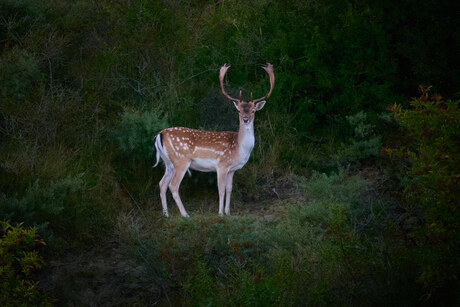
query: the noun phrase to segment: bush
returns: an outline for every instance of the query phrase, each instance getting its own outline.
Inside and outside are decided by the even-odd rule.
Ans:
[[[38,63],[33,54],[23,49],[14,47],[12,50],[0,57],[0,97],[3,99],[11,99],[12,101],[23,100],[33,88],[33,85],[37,85],[42,76],[39,68]]]
[[[35,273],[44,266],[44,261],[39,254],[39,249],[46,244],[36,232],[35,228],[27,230],[22,227],[22,223],[16,226],[11,226],[8,222],[0,221],[0,304],[3,306],[51,306],[52,301],[44,295],[38,290],[38,283],[35,279]]]
[[[157,133],[168,126],[167,122],[165,117],[162,117],[157,113],[150,111],[141,112],[137,111],[130,111],[125,109],[122,115],[122,119],[118,127],[115,132],[115,137],[124,153],[128,155],[134,155],[140,158],[147,159],[153,157],[155,152],[154,143],[154,138]]]
[[[439,293],[444,299],[456,297],[454,288],[458,289],[459,283],[460,264],[457,259],[460,252],[460,176],[460,114],[459,101],[442,101],[438,94],[429,95],[430,87],[420,86],[421,97],[411,100],[411,109],[404,110],[398,105],[388,107],[394,113],[398,121],[407,131],[411,143],[389,151],[390,153],[408,158],[410,163],[410,173],[413,179],[405,188],[404,193],[406,204],[420,208],[422,212],[423,225],[413,228],[412,235],[416,238],[421,256],[416,259],[420,267],[418,280],[426,287],[428,297],[437,294],[438,289],[453,289]]]
[[[24,223],[29,226],[38,227],[42,233],[46,233],[51,236],[52,232],[48,227],[51,221],[55,228],[58,219],[64,209],[77,200],[75,199],[76,193],[80,191],[83,183],[80,177],[74,178],[69,177],[57,181],[46,187],[40,186],[39,181],[35,181],[32,185],[28,187],[22,198],[8,197],[4,194],[0,194],[0,217],[16,223]]]
[[[0,218],[9,220],[15,223],[24,223],[24,225],[31,227],[36,227],[48,242],[57,243],[63,239],[68,241],[71,237],[73,243],[77,243],[81,240],[86,243],[89,239],[99,236],[107,228],[111,211],[107,204],[100,204],[98,199],[92,193],[88,193],[88,184],[86,181],[91,177],[81,174],[74,177],[70,176],[52,182],[48,185],[41,185],[38,180],[28,187],[22,196],[8,196],[4,194],[0,194]]]
[[[219,290],[216,284],[216,281],[213,277],[210,269],[207,268],[206,263],[199,260],[195,260],[193,268],[189,271],[189,275],[186,279],[182,284],[183,289],[189,294],[196,305],[206,305],[208,306],[216,304],[215,299],[218,295]]]
[[[0,10],[2,13],[2,20],[0,23],[0,39],[4,44],[0,49],[0,51],[16,45],[23,47],[21,40],[31,29],[36,21],[43,21],[43,10],[41,4],[33,0],[4,0],[0,2]]]
[[[364,159],[377,156],[382,145],[380,137],[375,134],[375,125],[371,124],[367,118],[367,114],[361,111],[351,116],[345,116],[348,123],[353,129],[353,136],[349,144],[342,144],[339,148],[337,153],[334,158],[339,164],[357,164]]]

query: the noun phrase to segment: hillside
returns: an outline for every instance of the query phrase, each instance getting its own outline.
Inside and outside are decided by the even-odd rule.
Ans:
[[[279,1],[275,0],[245,1],[50,0],[0,0],[0,221],[1,305],[231,305],[459,305],[460,199],[459,21],[456,1]],[[225,78],[225,87],[231,97],[262,97],[269,89],[269,78],[261,66],[272,62],[276,79],[273,92],[254,120],[255,145],[247,164],[234,175],[231,216],[218,217],[217,174],[194,171],[181,182],[180,195],[191,218],[182,218],[168,191],[169,218],[163,218],[159,184],[165,166],[151,168],[155,161],[154,136],[162,129],[176,126],[215,131],[238,131],[238,112],[220,90],[219,70],[225,63],[231,65]]]

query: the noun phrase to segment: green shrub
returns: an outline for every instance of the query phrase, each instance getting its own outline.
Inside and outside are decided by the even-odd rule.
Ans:
[[[263,267],[259,267],[254,271],[245,269],[241,270],[234,269],[226,278],[221,277],[222,272],[213,272],[204,262],[197,260],[182,285],[183,289],[188,294],[185,298],[185,304],[193,303],[193,305],[202,306],[220,306],[224,305],[233,306],[275,306],[278,300],[279,289],[277,288],[278,284],[276,284],[269,278],[265,278]]]
[[[8,197],[4,194],[0,194],[0,217],[16,223],[24,223],[29,226],[38,227],[42,233],[47,233],[52,236],[48,227],[51,221],[54,227],[57,221],[62,214],[65,208],[75,201],[76,193],[80,191],[83,183],[81,178],[68,177],[57,181],[46,187],[40,186],[39,181],[35,181],[33,185],[29,186],[21,198],[12,197]]]
[[[11,51],[4,53],[0,59],[0,97],[3,99],[10,99],[15,102],[22,100],[29,94],[40,81],[42,76],[36,59],[33,54],[23,49],[15,47]]]
[[[348,203],[359,202],[359,197],[368,187],[371,184],[360,175],[350,176],[348,169],[341,168],[337,173],[332,173],[329,175],[317,172],[313,172],[312,176],[308,179],[300,177],[300,185],[305,191],[308,198],[317,201],[333,201],[343,203]]]
[[[44,266],[44,261],[39,254],[39,249],[46,244],[36,232],[35,228],[25,230],[21,224],[12,227],[8,222],[0,221],[0,304],[3,306],[51,306],[52,301],[44,295],[38,290],[38,282],[35,277],[35,273]]]
[[[342,144],[339,148],[337,153],[334,158],[339,164],[355,164],[364,159],[377,156],[382,145],[380,136],[377,136],[375,132],[375,125],[371,124],[367,118],[367,114],[361,111],[351,116],[345,116],[348,123],[353,129],[353,136],[348,144]]]
[[[168,126],[167,122],[165,117],[162,117],[157,113],[150,111],[141,112],[139,111],[130,111],[125,109],[122,115],[121,121],[115,132],[115,137],[124,153],[146,159],[153,157],[155,152],[154,142],[154,138],[157,133]]]
[[[417,258],[417,262],[420,266],[418,281],[426,287],[428,297],[437,294],[442,296],[446,299],[456,297],[454,288],[459,286],[460,264],[457,257],[460,252],[460,176],[460,114],[459,101],[442,101],[438,94],[429,95],[430,88],[421,86],[420,90],[421,96],[412,100],[410,109],[404,110],[399,105],[390,107],[399,123],[407,130],[411,144],[389,151],[394,155],[399,152],[401,156],[409,158],[412,181],[405,188],[404,194],[407,204],[422,209],[423,225],[413,228],[413,234],[417,241],[422,256]]]
[[[207,268],[205,263],[199,260],[196,260],[192,269],[190,270],[189,275],[186,279],[182,284],[183,289],[189,294],[191,299],[195,305],[202,306],[209,306],[216,305],[215,299],[218,295],[219,291],[216,280],[212,275],[211,270]]]
[[[2,13],[2,20],[0,23],[0,39],[5,45],[0,47],[0,51],[2,51],[16,45],[23,47],[22,42],[23,37],[30,31],[35,22],[42,20],[43,16],[42,17],[43,10],[41,5],[38,1],[30,0],[4,0],[0,2],[0,10]]]
[[[0,218],[9,220],[15,223],[23,223],[30,227],[37,227],[48,242],[57,243],[53,239],[63,239],[67,240],[71,238],[73,243],[88,240],[102,234],[103,230],[110,224],[109,219],[111,212],[106,204],[100,204],[98,198],[88,192],[89,183],[84,180],[89,180],[89,176],[85,177],[81,174],[73,177],[71,176],[51,182],[49,185],[41,185],[38,180],[28,187],[20,197],[16,196],[8,196],[4,194],[0,194]]]

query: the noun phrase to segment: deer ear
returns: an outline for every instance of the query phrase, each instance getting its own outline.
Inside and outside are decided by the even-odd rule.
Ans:
[[[257,111],[261,110],[264,106],[266,102],[264,99],[263,101],[261,101],[257,103],[256,103],[255,107],[255,111]]]
[[[239,102],[237,101],[233,101],[233,103],[238,111],[240,111],[239,104]]]

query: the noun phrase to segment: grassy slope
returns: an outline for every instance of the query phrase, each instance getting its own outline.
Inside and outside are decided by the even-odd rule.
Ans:
[[[105,240],[96,246],[84,249],[84,253],[63,256],[51,262],[42,279],[42,287],[53,296],[61,298],[62,302],[109,304],[115,303],[128,304],[138,303],[185,304],[252,304],[277,305],[281,303],[290,305],[305,304],[351,304],[400,302],[401,297],[393,292],[399,287],[406,289],[405,300],[414,300],[419,293],[412,293],[413,289],[399,278],[409,278],[410,269],[392,270],[404,260],[388,258],[401,247],[399,233],[389,234],[385,226],[391,219],[394,203],[382,200],[380,194],[382,175],[370,170],[350,175],[346,170],[331,176],[315,173],[313,179],[266,184],[278,191],[278,195],[270,195],[262,202],[245,201],[235,196],[234,217],[219,218],[216,214],[215,200],[208,202],[198,199],[186,202],[192,217],[188,219],[182,219],[176,211],[171,219],[161,218],[159,208],[136,208],[119,212],[115,231]],[[283,191],[282,186],[290,188]]]

